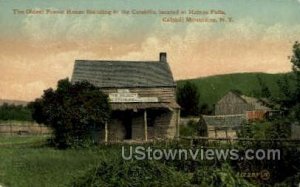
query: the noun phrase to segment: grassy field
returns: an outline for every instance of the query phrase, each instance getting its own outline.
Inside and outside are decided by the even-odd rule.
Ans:
[[[237,171],[246,171],[248,167],[238,167],[237,170],[232,169],[236,167],[243,161],[237,163],[220,160],[183,160],[164,160],[159,161],[153,160],[136,160],[126,161],[121,158],[121,145],[104,145],[90,148],[78,149],[58,150],[45,144],[48,137],[30,136],[9,136],[5,137],[0,137],[0,156],[1,160],[0,165],[0,185],[7,187],[34,187],[71,186],[75,184],[83,187],[92,185],[97,186],[144,186],[149,183],[154,184],[149,186],[182,186],[188,184],[184,186],[207,186],[234,186],[255,186],[259,180],[255,178],[249,181],[237,175]],[[162,142],[146,145],[154,148],[188,148],[191,142],[187,141],[185,143],[169,142]],[[289,166],[297,163],[298,154],[284,159],[292,161],[286,165],[278,164],[276,168],[269,171],[281,171],[280,166],[286,171]],[[274,168],[274,162],[262,162],[258,165],[249,161],[252,167],[259,168]],[[216,146],[219,148],[225,148],[232,147],[232,144],[218,143],[209,145],[209,147]],[[273,183],[277,178],[272,178]]]
[[[89,169],[97,165],[100,161],[117,154],[116,149],[103,148],[103,149],[96,148],[77,150],[59,150],[43,145],[47,138],[47,137],[34,136],[14,137],[8,136],[6,137],[0,137],[0,156],[1,160],[0,165],[0,185],[15,187],[25,187],[29,186],[33,187],[48,186],[67,186],[75,177],[84,173]]]
[[[224,95],[230,90],[235,89],[242,91],[243,94],[250,96],[255,96],[256,92],[260,92],[260,88],[257,76],[260,76],[264,82],[268,85],[273,97],[277,97],[279,94],[279,89],[277,83],[278,80],[283,78],[287,74],[277,74],[255,73],[238,73],[234,74],[219,75],[201,78],[186,80],[182,80],[176,81],[179,87],[184,84],[185,81],[190,81],[196,84],[199,90],[200,94],[200,102],[202,103],[204,102],[210,105],[214,104]],[[289,79],[291,76],[291,74],[288,74]]]

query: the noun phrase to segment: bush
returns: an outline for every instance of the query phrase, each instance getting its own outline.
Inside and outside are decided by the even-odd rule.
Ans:
[[[145,160],[141,161],[134,160],[130,161],[126,161],[119,159],[113,160],[102,161],[96,168],[92,169],[83,176],[76,179],[72,185],[77,187],[94,186],[103,186],[107,187],[122,186],[126,187],[153,186],[182,186],[189,182],[186,176],[161,163],[154,161]]]
[[[222,167],[218,168],[213,168],[211,167],[198,169],[194,174],[191,182],[192,184],[196,184],[200,186],[209,186],[228,187],[237,187],[244,186],[242,187],[255,186],[248,182],[244,179],[239,177],[234,173],[229,165],[225,164]]]
[[[266,137],[272,139],[286,139],[291,137],[291,123],[287,121],[282,119],[283,120],[277,120],[273,122],[272,123],[269,129],[267,129],[266,133]]]
[[[180,135],[183,136],[196,136],[198,131],[198,124],[197,122],[193,120],[189,120],[187,124],[185,126],[181,126],[180,129]]]
[[[108,100],[108,96],[102,93],[98,88],[87,82],[78,82],[72,85],[67,78],[59,81],[56,90],[50,89],[44,91],[44,94],[41,98],[37,99],[29,105],[32,110],[32,118],[39,123],[42,123],[52,128],[55,136],[53,141],[56,146],[60,148],[66,148],[72,146],[85,146],[90,143],[93,143],[93,138],[91,132],[100,130],[104,124],[109,119],[110,113],[110,106]]]
[[[202,116],[200,116],[200,118],[197,124],[198,137],[199,136],[204,137],[208,137],[208,128],[207,124]]]

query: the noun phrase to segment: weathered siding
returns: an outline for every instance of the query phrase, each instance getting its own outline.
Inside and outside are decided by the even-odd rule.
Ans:
[[[162,111],[162,112],[154,117],[154,124],[152,127],[150,126],[147,127],[148,131],[147,130],[148,135],[148,139],[155,139],[159,138],[163,139],[174,138],[176,134],[176,125],[177,115],[179,115],[175,112],[167,111]],[[140,116],[133,119],[132,130],[132,139],[139,139],[143,140],[144,138],[144,121],[143,114],[140,115]]]
[[[154,133],[156,138],[164,138],[168,139],[170,138],[174,138],[176,134],[176,123],[178,113],[176,112],[167,112],[169,113],[164,113],[157,117],[156,123],[154,125],[154,129],[155,127]]]
[[[244,114],[246,111],[251,110],[252,110],[253,107],[245,102],[244,100],[234,94],[230,92],[226,95],[216,104],[215,109],[215,115],[223,115],[240,114]]]
[[[139,112],[139,115],[137,117],[133,118],[132,123],[132,139],[137,140],[144,140],[145,137],[144,132],[144,122],[143,113],[141,112]]]
[[[300,139],[300,125],[298,124],[299,125],[293,124],[291,127],[291,134],[292,132],[291,137],[293,139]]]
[[[173,139],[176,135],[176,128],[178,113],[177,111],[162,111],[154,117],[154,126],[147,126],[148,140],[155,139]],[[112,119],[108,124],[108,141],[121,141],[125,139],[126,131],[121,119]],[[132,120],[132,140],[145,140],[144,121],[144,111],[140,111],[133,113]],[[100,133],[100,140],[104,142],[104,127]]]
[[[126,130],[123,124],[122,125],[122,121],[118,119],[112,119],[108,125],[108,130],[109,134],[108,139],[110,141],[117,141],[124,140],[126,134]]]
[[[141,97],[158,97],[160,103],[161,102],[175,102],[176,98],[175,92],[175,88],[173,87],[159,87],[155,88],[125,88],[123,89],[127,89],[132,93],[139,93],[137,94]],[[114,88],[102,88],[101,90],[105,93],[107,94],[112,93],[116,93],[118,89]]]
[[[203,115],[203,117],[207,125],[215,127],[237,127],[242,125],[246,120],[246,115],[244,114],[240,114],[236,115],[221,115],[213,116]]]

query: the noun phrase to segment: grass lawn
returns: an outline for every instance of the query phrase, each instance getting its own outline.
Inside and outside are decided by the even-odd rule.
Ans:
[[[108,147],[96,148],[77,150],[70,149],[68,150],[59,150],[43,145],[47,138],[47,137],[34,136],[14,137],[8,136],[4,137],[0,136],[0,156],[1,160],[0,165],[0,184],[4,186],[19,187],[35,186],[39,187],[44,186],[68,186],[73,179],[75,177],[85,172],[90,168],[97,165],[102,160],[115,155],[120,155],[118,151],[122,149],[112,149]],[[25,142],[27,144],[17,144]]]

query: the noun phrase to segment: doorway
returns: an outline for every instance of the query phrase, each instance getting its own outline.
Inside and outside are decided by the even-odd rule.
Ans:
[[[125,128],[125,135],[124,139],[132,139],[132,115],[131,111],[127,111],[123,112],[123,113],[121,117],[122,123]]]

